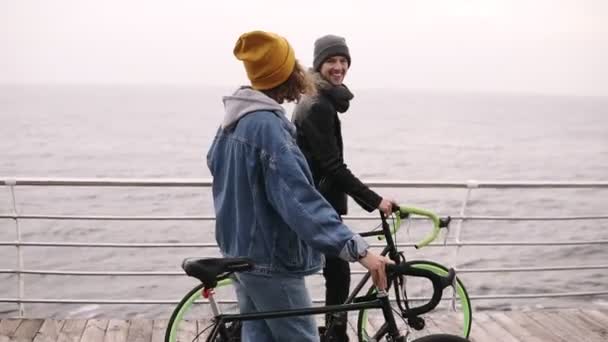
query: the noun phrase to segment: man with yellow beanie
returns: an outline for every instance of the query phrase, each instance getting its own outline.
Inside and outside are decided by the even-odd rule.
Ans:
[[[335,211],[316,190],[306,160],[295,143],[295,128],[287,118],[280,103],[298,101],[302,94],[314,91],[310,78],[296,60],[293,49],[285,38],[269,32],[253,31],[240,36],[232,52],[243,63],[251,85],[238,88],[234,94],[224,97],[225,116],[207,155],[208,166],[213,176],[213,195],[216,217],[216,239],[222,253],[225,257],[249,257],[255,262],[254,270],[235,274],[235,286],[241,313],[274,310],[285,310],[312,306],[311,299],[305,285],[304,277],[319,271],[323,264],[323,254],[331,255],[350,262],[358,261],[371,272],[375,285],[386,289],[385,265],[391,261],[368,250],[368,243],[344,225]],[[243,322],[242,341],[319,341],[315,322],[311,316],[284,318]]]

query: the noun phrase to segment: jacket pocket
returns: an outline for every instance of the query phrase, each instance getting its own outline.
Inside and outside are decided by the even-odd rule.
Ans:
[[[277,249],[278,252],[276,256],[284,264],[286,268],[298,268],[302,267],[304,262],[302,241],[298,237],[295,232],[289,231],[285,237],[287,241],[284,241],[287,243],[281,243],[279,240],[277,245],[282,246]]]

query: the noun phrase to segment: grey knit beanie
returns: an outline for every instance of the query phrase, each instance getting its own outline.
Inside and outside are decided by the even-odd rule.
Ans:
[[[314,44],[314,55],[313,66],[314,70],[319,71],[321,66],[326,59],[333,56],[340,55],[346,57],[350,68],[351,62],[351,58],[349,52],[348,46],[347,46],[344,38],[339,36],[333,35],[326,35],[317,39]]]

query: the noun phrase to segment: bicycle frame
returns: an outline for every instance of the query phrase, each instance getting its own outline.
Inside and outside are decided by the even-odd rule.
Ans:
[[[385,319],[389,325],[388,333],[394,338],[400,337],[395,320],[391,310],[388,295],[385,291],[380,291],[373,299],[355,303],[317,307],[287,310],[282,310],[245,314],[222,314],[220,313],[215,316],[215,325],[207,340],[213,341],[217,336],[225,323],[241,321],[276,318],[311,315],[350,311],[357,311],[363,309],[382,309]],[[214,298],[210,294],[209,301],[215,304]]]
[[[387,245],[380,254],[383,256],[389,256],[390,259],[397,264],[401,262],[405,262],[405,258],[400,261],[400,253],[396,246],[391,233],[389,224],[384,213],[380,212],[381,225],[382,229],[360,233],[361,237],[383,236]],[[414,308],[407,308],[407,315],[402,308],[402,316],[411,318],[434,309],[441,298],[441,292],[437,286],[436,282],[433,282],[434,286],[433,298],[427,304]],[[367,272],[346,299],[345,304],[355,302],[360,292],[367,283],[371,275]],[[447,218],[445,222],[431,213],[423,210],[416,209],[412,212],[431,217],[436,227],[447,226],[451,218]],[[427,272],[423,274],[410,271],[409,275],[426,277],[432,279]],[[434,237],[427,237],[424,242],[416,245],[416,249],[435,238]],[[334,325],[330,322],[326,328],[329,333]],[[409,217],[409,213],[406,211],[404,216],[399,218],[401,219]],[[398,291],[396,285],[393,290]],[[398,211],[396,215],[402,215]],[[391,281],[389,287],[388,292],[390,289]]]
[[[208,297],[214,316],[214,326],[207,340],[212,341],[219,335],[223,334],[224,324],[232,322],[276,318],[334,313],[349,311],[356,311],[364,309],[381,309],[387,325],[386,330],[381,332],[382,335],[389,334],[394,341],[405,340],[405,337],[401,335],[398,329],[392,309],[387,291],[390,291],[391,284],[395,282],[394,291],[398,291],[396,284],[396,277],[388,279],[389,289],[385,290],[380,290],[373,294],[357,297],[359,293],[369,279],[370,273],[368,272],[351,293],[344,304],[297,309],[272,311],[244,314],[221,314],[213,297],[213,291],[208,291]],[[384,236],[387,245],[380,255],[387,256],[397,264],[392,269],[402,268],[393,272],[396,276],[407,275],[428,278],[433,284],[433,296],[429,302],[419,307],[406,309],[407,315],[402,312],[405,317],[411,318],[434,309],[442,298],[442,292],[445,287],[450,285],[453,279],[453,274],[447,277],[442,277],[432,272],[408,267],[408,262],[400,262],[400,255],[393,240],[388,222],[385,216],[381,212],[382,230],[360,233],[362,237],[377,236]],[[326,330],[331,330],[331,324]]]
[[[398,251],[390,233],[390,228],[386,219],[383,213],[380,213],[381,217],[382,224],[382,231],[372,231],[360,233],[361,237],[365,237],[378,236],[383,235],[387,242],[387,245],[380,254],[385,257],[388,253],[390,259],[397,263],[399,262],[398,257]],[[351,303],[365,285],[371,276],[369,272],[367,272],[349,295],[345,302],[346,303]]]

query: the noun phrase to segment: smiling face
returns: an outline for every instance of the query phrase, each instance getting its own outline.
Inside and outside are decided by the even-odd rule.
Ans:
[[[348,70],[349,66],[347,58],[343,56],[337,55],[326,59],[321,66],[320,71],[321,76],[333,85],[338,86],[342,84]]]

